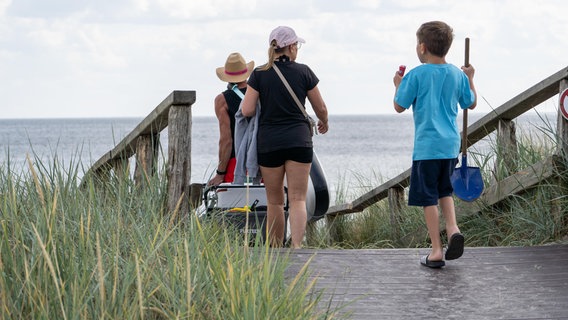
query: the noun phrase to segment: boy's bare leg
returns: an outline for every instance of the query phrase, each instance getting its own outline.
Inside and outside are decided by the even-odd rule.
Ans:
[[[424,213],[426,224],[431,242],[432,250],[428,257],[428,260],[433,261],[438,261],[443,260],[443,249],[441,241],[439,226],[439,221],[438,210],[437,205],[424,207]]]
[[[448,243],[451,236],[452,235],[460,232],[459,228],[458,228],[456,219],[454,202],[453,197],[450,196],[439,199],[440,207],[445,220],[446,231],[448,239]]]

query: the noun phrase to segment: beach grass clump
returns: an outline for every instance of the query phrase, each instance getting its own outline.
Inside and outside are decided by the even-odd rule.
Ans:
[[[517,194],[511,194],[507,199],[493,206],[481,207],[480,211],[472,214],[459,217],[462,228],[468,230],[469,239],[467,245],[478,246],[524,246],[539,245],[561,241],[565,241],[568,235],[568,170],[567,164],[558,153],[558,148],[561,142],[556,134],[554,126],[548,120],[541,117],[541,125],[528,128],[520,132],[519,138],[514,149],[514,153],[501,147],[497,141],[490,141],[491,152],[474,154],[476,163],[481,166],[485,184],[487,186],[504,179],[511,174],[524,171],[533,172],[532,166],[538,163],[543,163],[548,157],[553,157],[555,177],[541,181],[536,187]]]
[[[538,187],[529,190],[520,194],[512,195],[498,205],[487,207],[476,213],[459,217],[462,230],[467,230],[468,238],[468,245],[475,246],[531,246],[564,241],[568,240],[568,187],[567,179],[562,177],[568,177],[568,171],[558,174],[558,178],[541,182]]]
[[[29,159],[27,171],[13,172],[9,162],[0,165],[0,318],[5,319],[315,319],[335,318],[335,311],[325,307],[328,303],[320,300],[322,293],[315,289],[315,278],[309,275],[307,264],[294,273],[287,272],[289,263],[286,250],[272,250],[257,241],[257,247],[249,247],[237,232],[191,214],[173,216],[164,210],[166,183],[159,175],[148,177],[145,189],[138,189],[128,176],[113,175],[108,181],[89,176],[80,181],[78,163],[64,167],[58,163],[44,165],[37,159]]]

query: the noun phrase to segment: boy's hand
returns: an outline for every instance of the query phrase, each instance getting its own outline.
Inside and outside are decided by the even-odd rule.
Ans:
[[[400,65],[399,68],[400,69],[396,72],[394,77],[393,80],[395,87],[398,88],[406,69],[406,66],[404,65]]]
[[[400,73],[398,72],[400,71],[396,71],[394,76],[393,78],[393,82],[396,88],[398,88],[398,85],[399,87],[401,80],[402,82],[402,77]]]
[[[475,71],[475,70],[471,64],[470,65],[466,67],[467,66],[462,66],[461,68],[464,73],[469,77],[467,78],[473,79]]]

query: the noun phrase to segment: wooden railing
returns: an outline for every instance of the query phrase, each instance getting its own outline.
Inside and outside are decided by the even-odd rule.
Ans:
[[[147,177],[155,173],[157,152],[159,147],[159,133],[168,126],[168,164],[167,168],[168,198],[168,211],[178,210],[189,211],[191,188],[198,189],[190,184],[191,172],[191,107],[195,100],[195,91],[174,91],[163,101],[129,134],[112,149],[100,158],[87,173],[103,177],[113,170],[117,175],[126,172],[129,158],[136,154],[136,167],[134,173],[134,180],[137,185],[143,185]],[[514,124],[512,120],[568,88],[568,66],[552,75],[489,113],[468,127],[467,147],[471,146],[496,130],[498,146],[504,151],[495,156],[505,158],[496,160],[506,164],[506,171],[514,173],[486,188],[481,197],[473,203],[461,204],[464,210],[476,211],[475,204],[493,205],[512,195],[533,187],[543,180],[553,176],[558,172],[557,165],[566,163],[568,152],[568,121],[559,114],[557,122],[558,148],[555,154],[518,173],[512,160],[516,157],[516,141]],[[394,224],[404,205],[404,190],[409,186],[410,168],[397,176],[350,202],[330,207],[326,214],[326,219],[331,220],[340,215],[359,212],[382,200],[387,199],[391,213],[391,219]]]
[[[568,121],[558,113],[557,125],[558,145],[558,150],[551,156],[525,170],[517,172],[514,159],[517,155],[517,149],[514,124],[512,120],[521,115],[568,88],[568,66],[530,88],[483,117],[468,127],[467,145],[468,147],[479,141],[495,131],[497,136],[497,144],[501,151],[495,157],[505,157],[497,161],[505,164],[505,170],[512,174],[506,178],[496,182],[485,189],[481,197],[473,203],[460,203],[462,209],[466,211],[475,211],[477,202],[487,206],[495,204],[511,195],[516,194],[535,186],[541,181],[557,174],[557,167],[562,163],[566,163],[568,152]],[[326,214],[328,221],[340,215],[359,212],[376,203],[387,198],[391,215],[391,220],[394,224],[404,205],[404,190],[409,186],[410,174],[411,170],[409,169],[399,175],[350,202],[330,207]]]
[[[187,213],[191,188],[190,184],[191,178],[191,107],[196,99],[196,91],[173,91],[144,119],[123,139],[111,150],[94,163],[85,176],[93,175],[101,179],[107,178],[112,171],[117,175],[129,174],[129,159],[136,154],[134,177],[135,184],[143,187],[149,176],[155,174],[157,169],[157,159],[159,147],[159,136],[161,131],[168,127],[167,191],[167,203],[169,212],[176,210]]]

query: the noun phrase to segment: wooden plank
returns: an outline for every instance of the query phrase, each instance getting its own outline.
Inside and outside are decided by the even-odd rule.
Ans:
[[[393,233],[394,239],[400,239],[400,221],[402,221],[401,217],[402,209],[405,203],[405,199],[404,194],[405,196],[404,188],[400,187],[391,187],[388,192],[388,198],[390,218],[390,222]]]
[[[281,248],[283,254],[288,254],[291,264],[285,273],[290,280],[311,257],[311,262],[308,267],[311,279],[316,279],[315,292],[323,294],[320,306],[322,310],[344,307],[338,311],[339,315],[349,315],[351,319],[527,319],[565,319],[568,315],[568,244],[543,246],[521,247],[466,248],[462,258],[447,262],[443,269],[437,270],[424,267],[419,264],[420,256],[428,253],[430,249],[333,250],[302,249],[289,251]]]
[[[110,151],[103,155],[100,159],[95,162],[89,171],[96,172],[110,161],[119,158],[129,158],[135,153],[135,149],[138,136],[152,134],[156,134],[162,131],[168,124],[168,116],[169,108],[173,105],[190,107],[195,102],[196,96],[195,91],[173,91],[144,119],[124,138]]]
[[[468,214],[478,212],[480,206],[489,206],[494,205],[512,195],[519,194],[538,185],[541,181],[555,177],[558,173],[558,163],[557,156],[551,156],[547,158],[494,184],[489,187],[485,188],[480,198],[471,203],[460,201],[456,204],[459,207],[458,212],[461,214]]]
[[[135,186],[142,187],[147,185],[146,181],[156,173],[156,165],[159,148],[159,134],[155,134],[151,135],[142,135],[138,137],[136,152],[136,165],[134,173]]]
[[[506,177],[517,171],[517,165],[519,156],[517,144],[515,123],[511,120],[502,120],[504,119],[498,121],[497,136],[497,145],[496,160],[494,170],[494,177],[496,180],[500,180],[504,177]]]
[[[566,159],[568,159],[568,119],[565,119],[562,115],[559,107],[557,118],[557,129],[559,140],[557,154],[562,155]],[[568,80],[564,79],[559,86],[559,92],[561,93],[568,88]]]
[[[480,198],[471,203],[460,201],[459,205],[461,214],[467,214],[479,211],[479,206],[489,206],[497,203],[514,194],[520,193],[534,187],[542,180],[551,178],[558,173],[558,160],[557,156],[551,156],[538,163],[534,164],[523,170],[498,182],[490,187],[486,187]],[[388,194],[388,189],[398,186],[407,187],[409,182],[410,168],[407,171],[386,183],[374,189],[357,200],[349,203],[330,207],[326,215],[338,215],[362,211],[365,207],[362,203],[383,200]],[[403,179],[408,173],[407,179]]]
[[[408,169],[394,178],[368,192],[360,197],[349,203],[336,206],[331,206],[326,213],[328,215],[338,215],[363,211],[367,207],[387,197],[389,188],[405,188],[409,186],[411,169]]]
[[[202,203],[203,201],[203,189],[205,185],[206,184],[198,183],[192,183],[190,186],[189,205],[191,210],[198,208]]]
[[[325,222],[326,220],[325,226],[327,229],[328,238],[329,240],[327,244],[331,247],[334,243],[339,241],[339,238],[338,225],[336,222],[338,215],[326,215],[325,218]]]
[[[468,127],[467,131],[468,133],[467,145],[468,147],[485,137],[496,129],[498,125],[498,120],[503,119],[510,120],[515,118],[550,98],[559,93],[558,90],[559,83],[564,79],[568,78],[568,67],[566,67],[508,101]]]
[[[176,105],[171,107],[169,111],[168,144],[167,181],[168,197],[168,211],[171,213],[178,211],[184,214],[189,212],[189,198],[191,190],[190,184],[191,178],[191,108]]]

